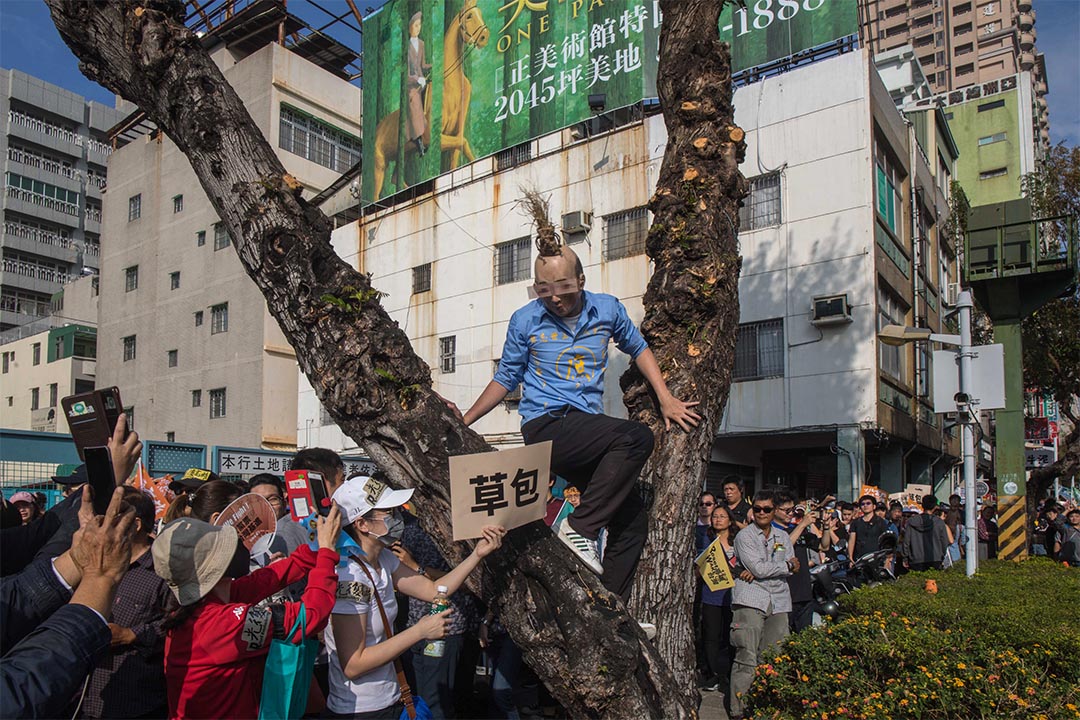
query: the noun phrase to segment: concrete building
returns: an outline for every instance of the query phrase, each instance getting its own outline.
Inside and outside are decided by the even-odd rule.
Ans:
[[[1049,147],[1048,112],[1045,99],[1048,89],[1045,59],[1036,47],[1035,11],[1032,0],[859,0],[861,16],[861,41],[877,54],[909,45],[913,50],[934,93],[942,94],[1026,74],[1030,75],[1035,96],[1039,101],[1037,139],[1044,147]]]
[[[737,475],[758,486],[788,487],[800,494],[853,496],[864,482],[895,492],[909,482],[941,478],[956,445],[929,407],[930,360],[927,351],[879,345],[876,330],[891,322],[941,328],[943,293],[956,279],[956,251],[938,230],[947,213],[946,191],[957,153],[942,112],[932,109],[907,119],[897,110],[866,49],[821,61],[736,90],[736,122],[747,131],[746,174],[753,188],[742,211],[740,303],[741,316],[731,397],[713,452],[710,480]],[[435,390],[466,408],[494,375],[511,310],[527,302],[533,251],[528,220],[515,207],[519,186],[534,186],[551,198],[551,210],[584,263],[588,289],[620,296],[635,322],[643,317],[642,297],[651,269],[643,247],[650,218],[645,206],[654,189],[667,141],[662,116],[622,111],[616,129],[595,135],[570,127],[435,179],[432,192],[389,208],[375,208],[358,223],[335,232],[337,249],[389,295],[383,302],[432,369]],[[329,422],[308,384],[301,378],[298,431],[301,444],[348,448],[352,444]],[[509,401],[478,422],[475,428],[496,445],[521,443],[515,402]],[[618,381],[628,358],[613,351],[605,377],[605,412],[624,415]]]
[[[98,268],[101,243],[102,197],[106,180],[106,162],[111,151],[106,133],[121,116],[120,112],[16,70],[0,69],[0,156],[4,161],[3,231],[2,242],[3,265],[0,274],[0,331],[49,316],[51,298],[64,284]]]
[[[62,417],[59,401],[65,396],[94,390],[96,371],[96,339],[98,280],[97,275],[84,277],[64,287],[62,291],[53,295],[50,316],[0,332],[0,412],[3,418],[1,425],[6,429],[67,433],[68,429]]]
[[[117,385],[142,437],[181,443],[288,450],[296,445],[297,369],[294,352],[267,311],[261,292],[245,274],[228,235],[198,183],[189,162],[172,141],[159,132],[143,133],[137,114],[117,128],[118,148],[110,158],[111,189],[105,198],[105,229],[109,239],[102,259],[99,385]],[[264,22],[255,12],[238,12],[206,35],[203,41],[288,171],[308,188],[311,197],[333,184],[359,161],[360,90],[339,75],[276,43],[279,36],[278,19]],[[347,49],[326,38],[326,55],[355,57]],[[322,207],[332,215],[344,206],[332,199]],[[294,22],[283,14],[280,22]]]

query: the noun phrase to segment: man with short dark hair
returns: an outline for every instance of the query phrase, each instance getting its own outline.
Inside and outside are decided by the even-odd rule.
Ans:
[[[853,565],[856,560],[864,555],[879,550],[879,537],[887,531],[887,524],[885,520],[877,515],[877,501],[872,495],[865,495],[859,498],[859,510],[862,515],[851,522],[848,541],[848,550],[849,564]]]
[[[127,485],[124,489],[124,502],[135,511],[135,532],[132,538],[132,551],[130,565],[117,587],[112,610],[112,621],[109,625],[112,635],[110,651],[91,674],[83,705],[84,716],[90,718],[114,718],[167,717],[168,710],[164,666],[164,646],[165,632],[162,626],[171,594],[166,581],[156,574],[150,549],[152,541],[149,535],[155,525],[156,508],[153,499],[143,491]]]
[[[708,536],[707,531],[710,526],[712,513],[717,503],[716,496],[707,491],[700,494],[698,505],[698,516],[695,527],[695,547],[698,555],[708,546]]]
[[[787,577],[800,568],[788,533],[773,526],[776,503],[774,493],[760,490],[754,497],[752,508],[754,522],[736,534],[734,549],[740,565],[754,577],[749,583],[741,573],[736,577],[732,597],[733,618],[730,641],[736,652],[730,683],[730,719],[737,720],[743,719],[742,696],[748,691],[753,681],[755,669],[768,649],[782,641],[789,633],[788,615],[792,607]]]
[[[292,553],[298,547],[310,541],[310,532],[290,518],[288,506],[285,500],[284,484],[280,478],[270,474],[263,473],[253,476],[250,480],[250,492],[262,496],[269,502],[275,513],[277,520],[275,535],[283,541],[284,547],[282,551],[287,555]]]
[[[936,496],[927,493],[920,501],[924,512],[909,520],[901,545],[901,552],[909,568],[913,571],[940,570],[949,544],[948,531],[944,521],[933,513],[937,503]]]
[[[326,484],[326,490],[329,498],[345,481],[345,465],[339,454],[326,448],[307,448],[297,452],[291,463],[290,470],[307,470],[320,473]]]
[[[1061,562],[1066,563],[1072,567],[1080,567],[1080,509],[1073,508],[1066,514],[1067,524],[1063,527],[1062,538],[1057,559]]]
[[[744,497],[742,484],[737,477],[729,477],[723,483],[722,490],[725,501],[734,518],[736,524],[740,529],[746,527],[751,521],[750,515],[751,507]]]

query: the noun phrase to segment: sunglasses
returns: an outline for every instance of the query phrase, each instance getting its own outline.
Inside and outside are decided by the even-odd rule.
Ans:
[[[699,502],[699,506],[713,506],[716,504],[713,502]]]
[[[765,514],[773,512],[775,508],[772,506],[758,506],[754,505],[752,509],[756,513],[760,513]]]
[[[793,510],[793,508],[789,507],[777,507],[775,508],[777,512],[782,512],[790,514]]]

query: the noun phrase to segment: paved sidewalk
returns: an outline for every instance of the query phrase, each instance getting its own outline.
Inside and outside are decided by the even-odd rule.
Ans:
[[[699,710],[699,716],[700,720],[728,720],[728,716],[725,711],[723,705],[723,693],[714,691],[712,692],[702,692],[702,703]]]

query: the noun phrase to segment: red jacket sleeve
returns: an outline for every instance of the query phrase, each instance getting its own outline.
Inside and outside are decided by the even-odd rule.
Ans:
[[[316,564],[316,553],[304,544],[293,552],[287,559],[272,563],[266,567],[255,571],[244,577],[234,580],[230,588],[230,603],[257,603],[290,585],[305,578]]]
[[[334,605],[337,586],[336,566],[339,560],[338,554],[331,550],[322,549],[316,554],[306,551],[314,560],[314,568],[307,576],[308,584],[300,602],[285,602],[265,607],[234,601],[227,604],[215,604],[206,608],[196,622],[195,635],[204,655],[217,664],[226,664],[265,654],[275,636],[280,637],[289,631],[298,618],[301,606],[306,607],[305,623],[306,637],[315,637],[325,628]],[[288,572],[281,572],[283,587],[288,584]],[[292,637],[292,641],[299,642],[299,637]]]

